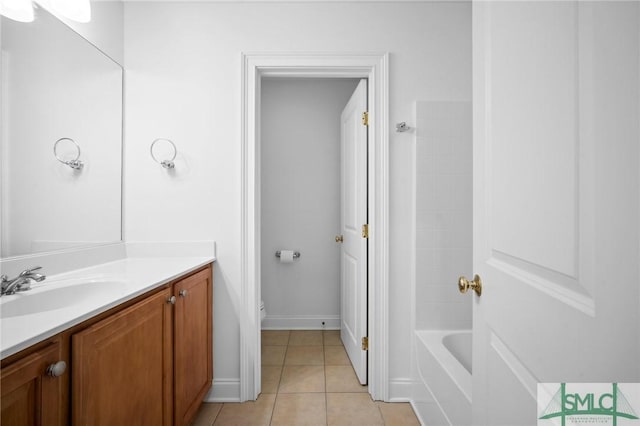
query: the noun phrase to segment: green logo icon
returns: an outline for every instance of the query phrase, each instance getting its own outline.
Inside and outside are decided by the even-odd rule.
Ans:
[[[613,425],[616,426],[618,418],[622,418],[634,420],[639,419],[631,404],[620,390],[617,383],[612,383],[611,392],[607,391],[603,392],[567,392],[566,383],[561,383],[559,388],[549,403],[540,415],[539,419],[543,420],[555,418],[560,418],[562,426],[565,426],[567,417],[571,417],[572,423],[576,420],[591,423],[598,417],[609,417]],[[582,418],[574,418],[579,415]]]

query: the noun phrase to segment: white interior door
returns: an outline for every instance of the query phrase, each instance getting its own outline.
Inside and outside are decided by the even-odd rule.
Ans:
[[[535,425],[541,415],[535,403],[537,382],[640,382],[639,205],[639,99],[640,93],[639,2],[473,2],[474,146],[474,270],[483,280],[482,296],[474,295],[473,339],[473,420],[478,425]]]
[[[362,123],[362,115],[367,109],[367,80],[361,80],[341,114],[341,232],[343,239],[341,246],[341,338],[361,385],[367,383],[367,352],[362,349],[362,338],[367,336],[367,239],[363,238],[362,226],[367,223],[367,126]]]

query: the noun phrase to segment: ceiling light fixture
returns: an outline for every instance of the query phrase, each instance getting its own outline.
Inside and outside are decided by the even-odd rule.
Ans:
[[[34,12],[31,0],[0,0],[0,15],[4,16],[10,19],[21,22],[32,22],[34,19]]]

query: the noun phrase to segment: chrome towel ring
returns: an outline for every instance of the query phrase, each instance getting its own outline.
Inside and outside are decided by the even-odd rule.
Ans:
[[[53,150],[55,158],[60,162],[66,165],[75,170],[81,170],[85,164],[80,160],[81,151],[80,147],[76,141],[70,138],[63,137],[59,139],[54,143]],[[63,141],[69,141],[76,147],[77,153],[76,158],[72,160],[65,160],[60,157],[57,152],[58,148],[58,144]]]
[[[166,169],[173,169],[175,166],[174,160],[177,154],[177,149],[174,143],[170,139],[162,138],[158,138],[153,141],[150,147],[150,153],[153,160],[162,165]],[[166,159],[161,161],[155,156],[154,151],[154,147],[159,141],[164,141],[171,145],[173,151],[173,155],[170,159]]]

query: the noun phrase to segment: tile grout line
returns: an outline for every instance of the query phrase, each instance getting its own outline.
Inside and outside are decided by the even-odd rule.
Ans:
[[[279,393],[276,393],[275,395],[273,404],[271,414],[269,421],[269,425],[271,425],[273,423],[273,419],[275,411],[275,407],[277,402]]]
[[[214,426],[214,425],[220,414],[224,405],[224,403],[222,403],[219,410],[217,412],[210,426]]]
[[[325,346],[325,342],[324,329],[322,332],[322,343],[323,363],[324,383],[324,387],[325,393],[324,391],[325,407],[325,426],[328,426],[329,419],[328,412],[328,406],[327,383],[326,365]]]
[[[280,392],[280,386],[282,382],[282,378],[284,374],[284,368],[285,362],[289,348],[289,343],[291,331],[288,331],[287,336],[287,340],[285,348],[285,353],[282,361],[280,378],[279,378],[274,399],[269,425],[271,425],[273,421],[273,417],[275,412],[275,408]]]
[[[381,409],[380,408],[380,407],[375,400],[373,402],[377,409],[381,419],[382,419],[383,425],[386,426],[386,421]]]

